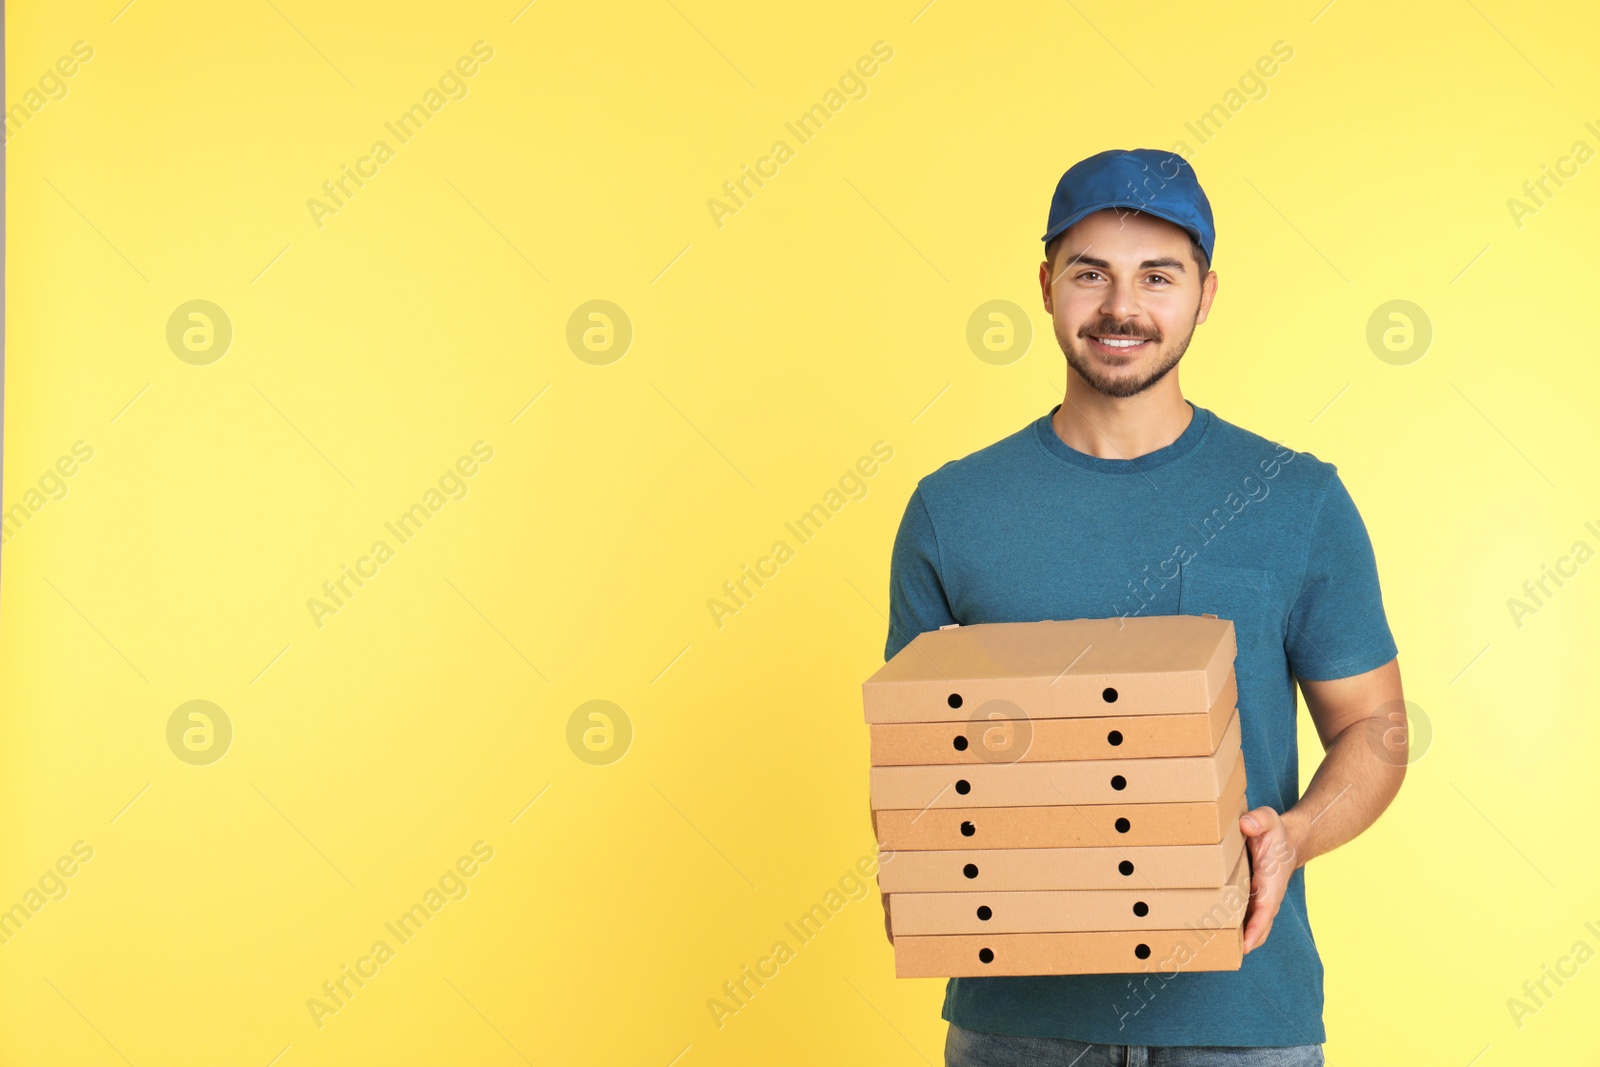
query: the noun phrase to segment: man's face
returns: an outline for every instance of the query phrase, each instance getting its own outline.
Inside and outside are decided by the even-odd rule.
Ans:
[[[1070,367],[1093,389],[1109,397],[1131,397],[1155,385],[1181,360],[1197,325],[1205,320],[1217,285],[1214,271],[1200,278],[1188,234],[1175,224],[1127,209],[1108,209],[1083,218],[1067,230],[1055,250],[1053,275],[1048,262],[1040,267],[1045,306],[1052,314],[1056,336]]]

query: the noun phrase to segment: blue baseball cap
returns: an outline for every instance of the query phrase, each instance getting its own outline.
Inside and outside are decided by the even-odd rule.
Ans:
[[[1046,245],[1073,224],[1092,213],[1109,208],[1131,209],[1170,221],[1187,231],[1205,252],[1209,263],[1213,256],[1215,229],[1211,207],[1192,166],[1177,153],[1150,149],[1107,150],[1076,163],[1061,176],[1051,202],[1047,230],[1042,239]]]

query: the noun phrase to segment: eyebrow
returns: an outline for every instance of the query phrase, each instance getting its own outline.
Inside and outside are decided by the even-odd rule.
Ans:
[[[1139,265],[1140,270],[1156,268],[1170,268],[1186,273],[1186,268],[1180,260],[1169,257],[1162,258],[1145,260]],[[1105,260],[1081,254],[1067,260],[1063,267],[1063,271],[1077,264],[1086,265],[1107,270],[1111,269],[1111,264]]]

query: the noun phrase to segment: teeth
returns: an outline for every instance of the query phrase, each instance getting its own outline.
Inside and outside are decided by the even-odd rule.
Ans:
[[[1095,338],[1101,343],[1109,347],[1126,348],[1135,346],[1144,343],[1146,339],[1129,339],[1121,340],[1106,338]]]

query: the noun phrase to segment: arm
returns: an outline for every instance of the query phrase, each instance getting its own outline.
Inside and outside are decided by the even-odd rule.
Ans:
[[[917,635],[957,621],[952,613],[939,569],[941,557],[933,523],[919,486],[911,495],[895,539],[891,556],[888,635],[885,648],[885,661],[892,659]],[[893,944],[890,914],[890,895],[881,892],[886,935]],[[872,817],[875,840],[877,833],[874,812]]]
[[[1245,922],[1244,949],[1247,953],[1265,942],[1294,872],[1310,859],[1357,837],[1389,805],[1402,782],[1409,752],[1396,645],[1387,622],[1371,540],[1357,508],[1336,470],[1328,471],[1306,530],[1306,560],[1287,622],[1284,647],[1288,665],[1298,682],[1326,753],[1301,799],[1281,815],[1270,807],[1257,807],[1240,818],[1252,861],[1251,899]]]
[[[1272,807],[1257,807],[1241,818],[1253,864],[1251,902],[1243,939],[1246,954],[1265,941],[1294,871],[1301,865],[1353,839],[1373,823],[1395,797],[1404,778],[1409,754],[1406,716],[1397,658],[1377,669],[1346,678],[1322,681],[1298,680],[1326,753],[1300,800],[1280,816]]]

